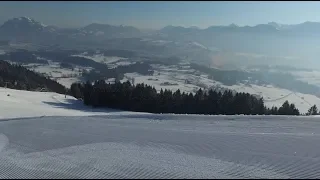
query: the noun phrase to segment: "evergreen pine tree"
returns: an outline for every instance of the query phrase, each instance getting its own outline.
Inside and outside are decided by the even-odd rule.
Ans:
[[[316,105],[312,105],[314,106],[310,107],[307,113],[307,115],[317,115],[318,113],[318,109]]]

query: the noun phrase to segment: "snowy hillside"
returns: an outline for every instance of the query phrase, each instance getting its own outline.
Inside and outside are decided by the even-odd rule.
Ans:
[[[289,101],[291,103],[295,104],[301,113],[306,113],[310,107],[314,105],[314,103],[318,107],[320,107],[320,98],[314,95],[309,94],[305,94],[292,91],[285,89],[278,88],[270,85],[266,86],[260,86],[252,84],[248,85],[240,84],[239,85],[227,86],[223,86],[227,88],[234,90],[238,92],[243,92],[256,95],[263,97],[266,106],[271,108],[273,106],[280,107],[285,101]]]
[[[30,70],[37,72],[54,80],[61,84],[67,88],[71,88],[70,87],[72,83],[81,81],[81,74],[83,70],[89,70],[93,68],[87,67],[74,67],[73,69],[69,69],[60,67],[59,63],[51,62],[50,63],[50,60],[48,65],[44,64],[31,63],[23,66]]]
[[[102,63],[107,64],[119,61],[119,60],[123,60],[128,59],[123,57],[109,56],[105,56],[101,54],[96,54],[92,56],[87,56],[86,53],[82,53],[84,54],[76,55],[72,55],[75,56],[82,57],[90,59],[95,61],[98,62]]]
[[[118,114],[124,114],[128,113],[119,111],[104,109],[94,109],[83,105],[83,102],[78,100],[73,97],[51,92],[40,92],[24,91],[4,88],[0,88],[0,118],[4,119],[7,118],[35,117],[46,116],[86,116],[95,115]]]
[[[61,67],[60,62],[57,62],[40,57],[36,58],[39,59],[49,62],[44,64],[36,63],[29,63],[23,64],[23,66],[30,70],[37,72],[46,76],[53,80],[54,80],[61,84],[67,88],[70,88],[71,84],[77,82],[79,82],[83,80],[82,76],[82,72],[85,71],[89,71],[95,68],[87,66],[71,65],[73,66],[72,70],[71,68]],[[119,66],[126,66],[131,65],[136,63],[134,62],[127,61],[127,58],[122,57],[110,56],[105,56],[101,54],[97,54],[90,56],[86,55],[86,52],[78,55],[72,55],[70,56],[77,57],[81,57],[89,59],[99,63],[102,63],[107,65],[110,70]],[[13,63],[15,63],[11,61],[7,62]]]

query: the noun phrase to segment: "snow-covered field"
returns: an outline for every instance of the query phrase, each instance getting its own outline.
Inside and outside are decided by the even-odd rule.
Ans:
[[[72,83],[81,82],[82,82],[81,79],[82,78],[77,77],[74,77],[70,78],[57,78],[56,81],[67,88],[70,88],[72,84]]]
[[[116,68],[116,67],[121,66],[126,66],[134,64],[136,64],[136,62],[132,62],[124,60],[120,60],[115,62],[109,63],[107,64],[110,70],[111,69]]]
[[[152,85],[158,91],[160,91],[162,89],[169,89],[175,91],[179,89],[182,91],[189,92],[195,92],[200,87],[190,84],[186,84],[185,85],[184,80],[179,81],[177,80],[172,80],[169,76],[168,78],[168,73],[163,73],[159,75],[155,75],[158,73],[154,73],[156,74],[152,76],[143,76],[137,73],[127,73],[126,72],[125,77],[121,82],[125,82],[130,78],[135,78],[134,79],[135,84],[142,83]],[[164,84],[165,82],[169,83],[168,85]],[[128,77],[130,77],[129,78],[125,78]]]
[[[73,56],[82,57],[93,60],[100,63],[104,63],[107,64],[116,62],[120,60],[125,60],[128,58],[113,56],[105,56],[102,54],[96,54],[92,56],[89,56],[84,53],[85,54],[75,55],[71,55]]]
[[[50,76],[51,77],[56,78],[54,77],[69,76],[79,76],[80,72],[75,70],[73,72],[71,69],[67,69],[58,67],[56,68],[49,66],[39,66],[34,68],[33,69],[33,70],[40,73],[44,73]]]
[[[125,73],[125,77],[122,82],[134,77],[135,83],[144,83],[155,87],[156,90],[159,91],[162,89],[169,89],[175,91],[179,89],[184,92],[188,92],[194,93],[200,88],[204,89],[213,86],[220,84],[219,82],[209,79],[208,76],[200,73],[197,75],[195,75],[195,70],[191,69],[187,64],[181,64],[178,66],[174,65],[170,66],[166,66],[157,64],[150,65],[155,69],[154,74],[150,76],[146,76],[135,73]],[[187,79],[190,82],[186,82]]]
[[[23,66],[29,69],[42,74],[49,77],[54,80],[58,82],[64,86],[68,88],[70,88],[70,87],[72,83],[81,81],[81,74],[83,70],[89,71],[93,68],[87,67],[85,67],[75,66],[73,70],[65,68],[61,68],[59,64],[60,63],[49,62],[49,65],[31,63]]]
[[[113,115],[86,117],[48,117],[7,120],[0,121],[0,178],[148,178],[270,178],[318,178],[320,174],[320,123],[319,118],[296,117],[248,116],[214,116],[174,115],[128,114],[126,115]]]

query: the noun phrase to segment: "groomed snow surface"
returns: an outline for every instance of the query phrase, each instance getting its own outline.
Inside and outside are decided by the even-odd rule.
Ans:
[[[7,89],[0,89],[0,112],[2,120],[0,120],[0,178],[316,178],[320,177],[320,122],[318,117],[268,116],[215,116],[193,115],[167,115],[143,113],[124,112],[112,110],[99,110],[86,107],[80,102],[71,97],[47,92],[30,92]]]

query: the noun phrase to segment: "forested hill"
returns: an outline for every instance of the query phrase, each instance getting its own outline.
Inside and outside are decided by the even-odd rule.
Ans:
[[[0,87],[6,87],[14,89],[23,90],[27,90],[34,91],[42,88],[46,88],[49,91],[55,92],[59,93],[64,94],[66,91],[65,87],[55,81],[52,80],[34,72],[23,67],[19,65],[14,65],[2,60],[0,60]]]

